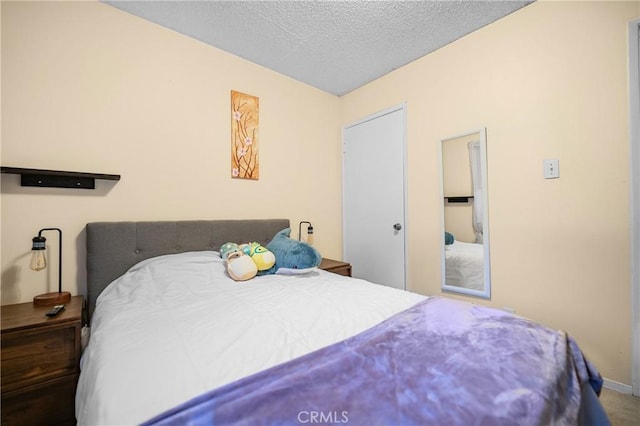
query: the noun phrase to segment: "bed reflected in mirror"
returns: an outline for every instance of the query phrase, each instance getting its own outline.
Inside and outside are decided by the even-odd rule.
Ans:
[[[481,129],[446,138],[441,140],[442,199],[443,213],[442,254],[442,290],[486,298],[491,297],[489,250],[489,231],[488,220],[486,138],[486,128]]]

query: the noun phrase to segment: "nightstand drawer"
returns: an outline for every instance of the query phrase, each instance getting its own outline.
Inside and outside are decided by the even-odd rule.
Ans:
[[[75,419],[74,398],[78,374],[73,374],[25,387],[9,392],[2,392],[1,408],[2,425],[75,425]]]
[[[45,327],[35,330],[26,330],[3,334],[2,339],[1,362],[2,367],[1,371],[2,387],[3,392],[8,391],[16,387],[58,376],[76,373],[78,363],[76,347],[77,336],[76,338],[77,327],[72,325]]]

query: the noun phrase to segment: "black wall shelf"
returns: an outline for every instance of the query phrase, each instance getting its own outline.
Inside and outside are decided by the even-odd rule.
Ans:
[[[1,166],[1,173],[16,174],[21,175],[21,186],[69,188],[95,189],[95,179],[107,180],[120,181],[120,175],[112,174],[104,174],[81,172],[50,170],[9,167]]]
[[[445,196],[444,198],[447,203],[468,203],[473,200],[474,196]]]

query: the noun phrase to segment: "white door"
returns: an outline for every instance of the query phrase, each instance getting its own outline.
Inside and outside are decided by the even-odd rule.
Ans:
[[[400,289],[405,289],[405,170],[405,105],[401,105],[376,114],[344,128],[343,133],[343,258],[352,264],[352,276]]]

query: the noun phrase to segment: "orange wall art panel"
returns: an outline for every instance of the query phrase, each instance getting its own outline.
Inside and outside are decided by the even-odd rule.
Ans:
[[[231,105],[232,113],[231,124],[232,128],[231,137],[231,164],[232,178],[259,180],[259,152],[258,147],[259,101],[258,97],[231,90]]]

